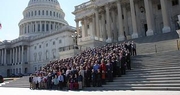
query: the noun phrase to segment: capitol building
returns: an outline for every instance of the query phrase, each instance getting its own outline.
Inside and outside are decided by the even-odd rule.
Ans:
[[[19,37],[16,39],[9,41],[5,40],[0,43],[0,74],[7,76],[14,74],[23,73],[21,74],[32,73],[40,69],[44,66],[51,61],[56,60],[60,58],[59,49],[60,47],[64,47],[69,46],[74,44],[74,42],[71,36],[75,31],[75,27],[69,26],[67,22],[64,18],[65,14],[61,8],[59,2],[56,0],[30,0],[28,4],[28,5],[23,12],[23,18],[19,23]]]
[[[65,15],[59,4],[58,0],[30,0],[27,6],[23,12],[24,17],[19,23],[19,38],[9,41],[5,40],[5,41],[0,42],[0,74],[7,76],[12,74],[16,74],[20,73],[24,74],[28,73],[32,73],[40,69],[51,61],[67,57],[73,52],[75,54],[80,51],[84,49],[91,48],[109,43],[150,36],[164,34],[162,33],[175,32],[179,29],[178,20],[178,16],[180,13],[180,0],[91,0],[87,2],[82,2],[82,4],[75,6],[74,12],[72,12],[75,16],[76,27],[69,26],[67,21],[64,20]],[[83,47],[72,51],[70,46],[78,45]],[[77,44],[71,36],[76,31],[78,36],[76,38]]]

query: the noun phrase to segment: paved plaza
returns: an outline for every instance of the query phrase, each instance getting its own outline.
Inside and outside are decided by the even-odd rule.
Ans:
[[[49,91],[43,90],[31,90],[27,88],[12,88],[0,87],[0,89],[1,95],[6,95],[4,94],[9,95],[111,95],[109,94],[113,95],[111,94],[116,95],[155,95],[153,94],[160,95],[180,95],[180,91],[57,91],[53,90]]]

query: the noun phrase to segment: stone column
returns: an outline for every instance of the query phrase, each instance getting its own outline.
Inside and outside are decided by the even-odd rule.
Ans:
[[[16,49],[12,48],[13,52],[13,63],[15,63],[15,50]]]
[[[1,48],[0,51],[0,65],[2,63],[2,59]]]
[[[28,33],[28,23],[26,23],[26,33]]]
[[[144,0],[146,13],[146,19],[147,21],[148,29],[146,33],[147,36],[150,36],[154,34],[153,32],[152,21],[151,12],[150,11],[149,0]]]
[[[40,20],[40,32],[42,32],[42,22]]]
[[[118,41],[123,41],[125,39],[124,35],[123,22],[122,17],[122,13],[121,2],[119,1],[117,1],[118,12],[118,16],[119,28],[118,37]]]
[[[84,37],[88,36],[87,35],[87,18],[85,16],[84,21]]]
[[[162,14],[163,22],[164,26],[162,30],[164,34],[165,33],[172,31],[171,30],[168,18],[167,9],[167,2],[166,4],[167,0],[160,0],[162,10]]]
[[[55,28],[56,23],[54,21],[53,26],[53,30],[56,30],[56,26]]]
[[[4,51],[5,50],[1,49],[2,57],[2,64],[4,64]]]
[[[79,24],[79,20],[75,20],[76,22],[76,30],[78,35],[80,35]]]
[[[130,0],[130,5],[131,11],[132,23],[133,31],[132,38],[135,39],[133,38],[138,38],[137,28],[136,17],[135,13],[134,0]]]
[[[15,58],[15,63],[17,63],[17,59],[18,53],[17,54],[18,47],[15,47],[16,51],[15,55],[16,53]]]
[[[105,5],[106,13],[106,21],[107,31],[108,39],[106,41],[107,43],[111,43],[112,41],[112,36],[110,22],[110,18],[109,9],[109,5],[107,5],[109,4]]]
[[[24,50],[24,46],[22,46],[22,53],[21,51],[22,55],[21,53],[22,58],[21,56],[21,61],[23,64],[24,60],[24,53],[23,55]]]
[[[97,7],[95,11],[96,23],[96,30],[98,41],[100,38],[100,30],[99,27],[100,29],[99,24],[99,12]]]
[[[30,33],[34,32],[33,31],[33,25],[31,21],[30,26]]]
[[[21,52],[20,54],[21,49],[19,45],[19,54],[18,52],[19,56],[18,61],[21,62],[21,54],[20,56]]]
[[[26,25],[24,24],[23,23],[24,29],[23,34],[25,34],[26,29]]]
[[[51,22],[48,23],[49,31],[50,33],[51,30]]]
[[[81,20],[82,30],[82,38],[86,37],[85,36],[84,23],[84,19]]]
[[[26,57],[27,55],[27,60],[25,61],[29,62],[29,58],[30,52],[29,46],[27,46],[27,53]]]
[[[102,35],[103,41],[106,41],[106,36],[107,36],[105,24],[105,13],[102,13]]]
[[[10,60],[9,62],[11,65],[12,61],[12,49],[10,49]]]
[[[95,38],[96,25],[95,15],[93,13],[92,18],[92,35],[91,36],[94,41]]]
[[[1,64],[2,62],[2,53],[1,52],[2,52],[0,48],[0,62]]]
[[[113,39],[116,43],[118,40],[118,36],[117,29],[116,25],[117,27],[116,20],[116,15],[115,10],[110,11],[112,12],[111,15],[112,13],[113,24],[113,28],[112,26],[113,30],[112,32],[113,34]]]
[[[130,37],[128,29],[128,23],[127,14],[126,7],[124,5],[123,8],[124,21],[125,32],[127,39],[130,39]]]
[[[7,49],[5,47],[4,52],[4,64],[7,64],[7,59],[6,61],[7,57]]]
[[[46,20],[44,23],[44,32],[48,31],[46,29]]]
[[[35,22],[35,32],[38,32],[38,24],[39,23]]]

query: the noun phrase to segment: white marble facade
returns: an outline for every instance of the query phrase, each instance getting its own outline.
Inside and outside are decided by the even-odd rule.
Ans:
[[[170,32],[175,32],[178,28],[178,23],[177,25],[178,16],[176,15],[180,14],[180,0],[90,0],[90,1],[82,3],[82,4],[75,6],[75,9],[73,13],[75,15],[75,19],[76,23],[77,23],[76,28],[78,32],[82,37],[79,41],[79,43],[83,45],[87,44],[86,42],[90,40],[111,43],[111,42],[122,41],[126,39],[131,39],[149,36],[165,33]],[[86,39],[89,38],[91,39]]]
[[[25,74],[26,73],[32,73],[37,70],[38,70],[51,61],[55,60],[60,58],[59,52],[59,48],[71,45],[75,44],[74,43],[72,37],[71,39],[71,34],[75,32],[75,28],[71,26],[68,25],[67,21],[63,20],[65,15],[63,11],[60,6],[59,2],[56,0],[30,0],[28,4],[28,5],[23,12],[23,14],[24,18],[19,22],[19,37],[16,39],[9,41],[5,40],[5,41],[0,42],[0,74],[4,76],[21,73]]]

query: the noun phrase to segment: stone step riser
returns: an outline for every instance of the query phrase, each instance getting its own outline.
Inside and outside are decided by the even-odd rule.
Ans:
[[[133,69],[132,72],[141,71],[148,71],[161,70],[171,70],[169,69],[174,70],[180,69],[179,67],[176,68],[155,68],[143,69],[131,68]]]
[[[127,72],[126,75],[121,75],[123,76],[130,75],[134,76],[138,75],[136,76],[141,75],[165,75],[176,74],[180,74],[180,72],[179,71],[175,72],[171,71],[163,71],[165,72],[162,71],[160,72]]]
[[[142,65],[138,64],[130,64],[134,67],[138,67],[136,68],[143,67],[172,67],[176,66],[179,67],[180,66],[179,62],[178,64],[142,64],[144,65],[140,64]]]
[[[99,91],[104,90],[102,91],[107,90],[105,91],[112,90],[110,91],[115,90],[134,90],[132,91],[137,90],[143,91],[141,90],[155,91],[155,90],[160,91],[161,90],[162,91],[166,90],[173,91],[180,91],[180,88],[178,87],[160,87],[162,88],[156,87],[102,87],[96,88],[98,87],[94,88],[90,87],[91,88],[85,88],[85,91]]]
[[[122,81],[126,82],[131,81],[146,81],[144,80],[149,81],[159,81],[170,80],[174,81],[172,80],[180,80],[180,77],[176,77],[178,78],[147,78],[133,79],[125,79],[121,78],[123,79],[113,80],[116,82]]]
[[[113,85],[120,84],[133,84],[131,85],[135,84],[133,85],[138,84],[136,85],[141,84],[180,84],[180,81],[173,82],[173,81],[166,82],[164,81],[165,82],[161,81],[148,81],[140,82],[142,81],[136,82],[138,81],[134,82],[122,82],[118,81],[120,82],[115,82],[107,83],[108,86],[108,84],[112,85],[115,84]]]
[[[158,78],[156,77],[160,78],[171,77],[180,77],[180,75],[161,75],[155,76],[151,76],[145,75],[147,76],[125,76],[120,79],[124,79],[125,77],[125,79],[134,78]]]
[[[165,86],[161,85],[120,85],[116,84],[118,85],[105,85],[102,87],[180,87],[180,85],[163,85]]]

